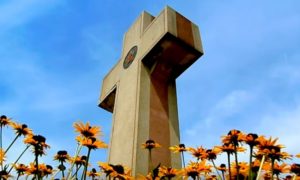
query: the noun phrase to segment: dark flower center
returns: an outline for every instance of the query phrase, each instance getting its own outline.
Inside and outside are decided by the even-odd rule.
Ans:
[[[67,155],[67,151],[63,150],[59,151],[56,153],[61,156],[63,156]]]
[[[181,148],[185,148],[185,145],[183,144],[179,144],[180,149]]]
[[[208,155],[208,159],[211,160],[212,160],[216,159],[216,153],[214,153],[211,149],[207,149],[209,150],[206,150],[206,152]]]
[[[149,144],[153,144],[156,143],[152,140],[147,140],[146,142],[147,146]]]
[[[97,172],[95,168],[92,168],[92,172],[95,173]]]
[[[53,167],[50,165],[46,165],[46,168],[49,170],[53,170]]]
[[[300,164],[292,164],[291,167],[291,172],[296,173],[294,174],[300,175]]]
[[[189,176],[193,178],[193,179],[197,179],[195,178],[197,177],[199,173],[196,171],[190,171],[186,174]]]
[[[24,129],[28,127],[26,124],[22,124],[22,129]]]
[[[0,170],[0,174],[1,178],[2,176],[6,176],[9,175],[7,171],[6,170],[2,170],[1,172]]]
[[[85,155],[81,156],[81,160],[86,160],[87,158],[87,156],[83,156]]]
[[[46,138],[40,135],[35,135],[34,134],[33,139],[39,143],[45,143],[46,139]]]
[[[113,169],[119,174],[124,174],[125,172],[124,171],[124,167],[121,165],[112,165]]]
[[[254,140],[258,138],[258,135],[253,133],[250,133],[246,136],[248,137],[252,137],[253,139]]]

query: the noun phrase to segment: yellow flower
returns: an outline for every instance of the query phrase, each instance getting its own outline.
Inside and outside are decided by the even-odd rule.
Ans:
[[[205,175],[205,180],[218,180],[217,176],[215,175]]]
[[[98,162],[99,167],[101,168],[106,175],[106,176],[110,176],[117,179],[124,180],[133,180],[133,177],[129,174],[131,174],[131,170],[128,168],[121,165],[114,165],[102,162]]]
[[[42,173],[42,177],[47,177],[47,176],[52,174],[53,172],[53,167],[50,165],[44,165],[42,164],[41,168],[40,166]]]
[[[179,170],[175,169],[170,167],[168,168],[164,166],[160,167],[159,168],[159,175],[160,179],[164,179],[165,178],[170,179],[178,175],[179,174]]]
[[[20,176],[23,175],[24,175],[24,174],[28,169],[28,167],[26,165],[22,164],[17,164],[13,165],[13,166],[17,172]]]
[[[186,149],[195,157],[199,160],[200,159],[204,159],[202,158],[206,156],[206,149],[204,149],[201,145],[199,148],[198,146],[195,150],[195,148],[191,148],[191,147]]]
[[[93,149],[106,148],[108,147],[107,144],[106,145],[103,141],[96,139],[98,138],[92,137],[87,138],[79,136],[76,138],[78,142],[84,146],[89,147],[87,148]]]
[[[133,180],[133,177],[131,177],[131,170],[126,167],[125,167],[121,165],[111,165],[114,171],[111,176],[118,179],[125,180]]]
[[[92,177],[94,180],[94,178],[99,176],[102,175],[98,172],[97,172],[95,168],[92,168],[92,170],[87,172],[87,176],[90,177]]]
[[[220,149],[215,147],[216,148],[211,149],[207,149],[206,152],[206,157],[204,157],[205,159],[210,160],[214,160],[218,157],[216,156],[222,151]]]
[[[10,125],[11,121],[12,122],[10,118],[8,118],[4,115],[3,114],[0,118],[0,127],[4,127],[8,125]]]
[[[256,173],[257,172],[258,172],[260,165],[261,161],[257,159],[255,159],[252,163],[252,171]]]
[[[246,178],[248,175],[249,170],[249,166],[248,163],[244,162],[239,162],[239,177],[243,176],[241,177],[244,177],[239,179],[246,179]],[[235,163],[234,162],[231,166],[231,173],[232,177],[236,177],[238,175],[237,172],[237,168]]]
[[[25,135],[23,136],[31,135],[33,134],[31,129],[28,128],[26,124],[20,124],[15,122],[11,122],[10,124],[11,126],[15,131],[17,135]]]
[[[81,122],[76,122],[78,123],[74,123],[75,132],[79,132],[82,136],[87,138],[92,137],[96,137],[100,135],[100,127],[96,126],[90,126],[89,122],[88,122],[85,124],[84,124]]]
[[[236,146],[238,146],[238,142],[240,141],[239,137],[243,134],[241,131],[233,129],[232,131],[231,129],[227,135],[222,137],[222,140],[223,144],[232,144]]]
[[[194,179],[199,176],[202,172],[206,174],[210,172],[211,172],[211,167],[210,165],[206,165],[206,161],[204,160],[199,163],[197,162],[190,162],[187,167],[182,170],[182,172],[184,179],[188,179],[188,177],[190,177]]]
[[[280,148],[281,150],[284,146],[280,144],[276,144],[278,139],[279,138],[272,139],[272,137],[271,137],[268,139],[267,140],[264,136],[260,136],[260,138],[259,136],[257,140],[259,141],[258,149],[259,148],[261,150],[267,150],[272,151],[270,150],[280,151]]]
[[[161,146],[161,145],[157,143],[153,140],[149,139],[151,140],[148,140],[144,143],[142,145],[143,148],[150,150],[154,148],[162,147]]]
[[[282,173],[289,173],[290,171],[290,167],[289,165],[285,163],[279,164],[276,162],[274,164],[274,168],[273,170],[275,175],[280,175]],[[266,163],[265,165],[264,163],[263,169],[267,171],[271,171],[271,163]]]
[[[180,144],[178,145],[173,146],[168,148],[175,153],[180,153],[188,150],[186,149],[184,144]]]
[[[59,150],[55,156],[54,155],[54,160],[58,160],[60,162],[65,162],[66,160],[70,160],[70,156],[68,155],[67,151],[63,150],[60,151]]]
[[[234,147],[234,145],[232,144],[226,143],[221,146],[215,146],[215,148],[220,149],[221,152],[225,152],[231,154],[233,154],[235,150]],[[236,147],[237,152],[242,152],[246,151],[246,149],[242,147],[238,146],[240,147]]]
[[[73,163],[78,166],[85,165],[86,164],[86,160],[88,158],[85,156],[78,156],[75,158],[71,158],[68,160],[72,163]]]
[[[24,140],[24,143],[27,144],[32,145],[34,147],[33,151],[36,155],[40,155],[45,154],[45,151],[43,151],[47,148],[51,148],[50,147],[47,143],[46,145],[46,138],[40,135],[33,135],[32,134],[28,135]]]
[[[101,168],[106,175],[107,176],[108,176],[113,173],[115,172],[115,171],[112,166],[113,165],[111,165],[107,163],[102,162],[98,162],[99,167]]]
[[[49,148],[50,146],[45,143],[46,139],[43,136],[39,135],[29,135],[24,139],[24,143],[27,144],[29,144],[34,146],[36,145],[40,145],[45,148]]]
[[[217,169],[223,172],[226,172],[227,170],[226,165],[225,164],[221,164],[218,168],[217,166]]]
[[[151,173],[148,173],[146,176],[142,175],[139,174],[136,179],[139,180],[159,180],[161,179],[159,177],[155,177],[154,179],[153,178]]]
[[[255,154],[260,155],[265,155],[273,160],[277,160],[279,161],[283,159],[290,159],[291,157],[292,156],[285,152],[281,152],[281,149],[285,147],[284,146],[280,144],[277,144],[277,142],[278,138],[272,139],[272,137],[271,137],[268,139],[266,139],[262,136],[258,138],[259,142],[258,147],[259,151]]]
[[[28,168],[26,173],[29,175],[34,175],[39,174],[43,177],[47,177],[47,176],[52,174],[53,173],[53,169],[52,166],[44,164],[44,163],[39,164],[38,167],[38,172],[35,164],[36,163],[30,163],[29,167]]]
[[[256,134],[250,133],[246,135],[246,134],[241,133],[238,138],[238,140],[244,142],[250,146],[251,147],[253,147],[259,144],[258,137],[258,135]]]
[[[294,156],[298,157],[296,158],[300,158],[300,153]]]
[[[194,180],[198,177],[200,173],[198,163],[191,162],[185,169],[184,167],[182,174],[183,172],[183,175],[184,179],[188,179],[190,177],[194,179]]]

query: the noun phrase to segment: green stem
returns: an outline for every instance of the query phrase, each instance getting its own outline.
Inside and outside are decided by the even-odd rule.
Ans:
[[[30,146],[31,145],[27,145],[27,146],[17,159],[13,164],[11,168],[9,169],[8,174],[10,173],[13,168],[13,167],[19,160],[27,150]]]
[[[88,148],[88,151],[86,163],[84,167],[83,176],[84,177],[80,179],[86,180],[87,167],[88,165],[90,155],[91,149],[92,148]]]
[[[183,150],[181,153],[183,166],[185,169],[185,162]]]
[[[239,168],[240,170],[239,166],[237,152],[237,147],[238,146],[234,145],[234,149],[235,159],[236,166],[237,174],[236,180],[239,180],[240,173],[239,172]]]
[[[19,136],[20,138],[20,134],[17,134],[17,135],[8,147],[5,151],[4,155],[5,155],[14,143],[18,138]]]
[[[259,170],[257,174],[256,180],[259,180],[260,175],[265,159],[265,155],[263,155],[260,165]]]
[[[74,174],[73,174],[71,178],[73,178],[75,175],[75,179],[79,179],[77,178],[78,176],[78,172],[81,167],[81,164],[80,166],[76,165],[76,170]]]
[[[40,172],[39,174],[38,160],[38,155],[39,154],[35,153],[35,161],[36,169],[37,173],[36,171],[37,175],[36,173],[36,179],[39,180],[40,180],[40,175],[39,177]]]
[[[153,167],[152,162],[152,153],[150,152],[152,152],[150,148],[149,151],[149,164],[151,174],[152,172],[152,167],[153,169],[152,165]]]
[[[271,160],[271,180],[274,180],[274,164],[275,160],[273,157]]]
[[[221,175],[220,175],[218,170],[215,164],[213,159],[211,159],[211,161],[220,179],[221,179]]]
[[[249,171],[248,176],[249,178],[247,179],[252,180],[252,162],[253,150],[253,146],[250,146],[250,152],[249,167]]]
[[[66,179],[70,179],[68,178],[70,177],[73,170],[73,168],[75,164],[75,160],[78,156],[82,148],[82,145],[78,143],[76,150],[76,152],[74,157],[74,161],[72,163],[70,168]]]
[[[226,180],[225,177],[224,171],[222,171],[222,179],[225,180]]]
[[[62,171],[61,169],[62,173],[62,177],[64,180],[65,175],[64,174],[64,168],[63,161],[61,161],[61,165]]]
[[[231,153],[227,152],[228,165],[229,179],[230,180],[232,179],[231,172],[230,158],[230,154]]]
[[[18,175],[16,179],[17,180],[19,179],[20,175],[20,173],[18,173]]]

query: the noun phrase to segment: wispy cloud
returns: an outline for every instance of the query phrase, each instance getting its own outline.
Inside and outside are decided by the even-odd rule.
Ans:
[[[267,137],[271,136],[275,138],[279,138],[279,142],[280,144],[284,144],[286,147],[285,151],[287,151],[290,153],[294,154],[299,153],[299,146],[297,143],[299,140],[299,125],[298,127],[300,116],[300,101],[298,98],[298,103],[296,106],[289,109],[282,107],[284,108],[277,108],[273,111],[268,114],[263,115],[259,124],[257,124],[257,131],[262,134],[266,135]]]

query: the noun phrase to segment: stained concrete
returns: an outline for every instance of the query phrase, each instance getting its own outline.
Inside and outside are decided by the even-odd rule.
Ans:
[[[174,154],[169,151],[169,146],[178,145],[180,140],[176,92],[176,78],[197,60],[203,53],[200,35],[198,27],[188,19],[169,7],[166,7],[156,18],[147,12],[143,12],[124,35],[123,47],[120,59],[103,80],[99,102],[99,106],[113,113],[113,124],[110,141],[109,150],[109,163],[125,165],[132,169],[132,175],[145,174],[149,171],[148,160],[148,151],[141,148],[141,144],[147,140],[152,139],[163,146],[153,150],[153,163],[155,167],[159,163],[166,166],[171,166],[175,168],[181,168],[181,160],[179,154]],[[130,50],[133,46],[137,46],[136,56],[132,62],[128,67],[124,68],[124,61]],[[133,59],[133,55],[131,55],[130,60]]]

